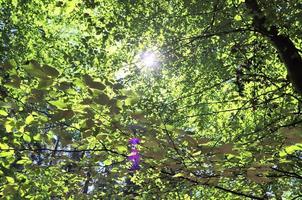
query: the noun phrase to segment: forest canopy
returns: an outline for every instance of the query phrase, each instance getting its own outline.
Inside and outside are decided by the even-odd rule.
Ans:
[[[147,0],[0,0],[0,188],[1,199],[176,199],[276,199],[302,199],[302,97],[302,4],[301,0]],[[139,169],[132,170],[129,155],[132,147],[129,141],[132,137],[138,143],[135,147],[140,156]]]

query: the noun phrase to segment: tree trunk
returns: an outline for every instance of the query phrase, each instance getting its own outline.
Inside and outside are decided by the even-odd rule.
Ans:
[[[246,0],[245,3],[247,7],[251,12],[253,16],[253,25],[256,31],[267,37],[270,40],[277,50],[279,54],[287,69],[288,76],[295,89],[302,95],[302,59],[299,53],[299,51],[289,37],[285,35],[279,33],[278,29],[275,26],[267,27],[265,25],[266,18],[259,7],[257,0]]]

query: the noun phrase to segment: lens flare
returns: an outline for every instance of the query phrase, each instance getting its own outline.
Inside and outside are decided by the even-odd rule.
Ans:
[[[158,62],[158,55],[157,57],[156,53],[149,51],[142,53],[141,57],[141,61],[144,66],[147,67],[152,67],[156,66],[156,65]]]

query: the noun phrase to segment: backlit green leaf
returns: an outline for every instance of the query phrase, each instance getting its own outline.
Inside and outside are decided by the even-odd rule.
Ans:
[[[28,115],[30,116],[27,116],[25,120],[25,124],[29,125],[30,124],[34,121],[34,119],[33,115]]]
[[[7,182],[11,184],[15,182],[14,179],[14,178],[7,176],[6,175],[6,180],[9,181]]]
[[[31,138],[29,134],[28,133],[24,133],[26,134],[23,134],[23,137],[24,141],[29,143],[30,141],[31,143]]]
[[[8,116],[8,113],[4,110],[0,110],[0,115],[4,116]]]
[[[112,164],[112,161],[108,159],[103,162],[105,166],[108,166]]]
[[[118,145],[117,150],[119,153],[124,153],[128,151],[128,148],[124,146],[119,146]]]

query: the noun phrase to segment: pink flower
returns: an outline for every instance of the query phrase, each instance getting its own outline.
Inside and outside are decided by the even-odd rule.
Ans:
[[[129,159],[132,163],[132,165],[130,169],[128,170],[133,171],[138,170],[140,169],[139,165],[140,159],[139,151],[136,149],[136,145],[140,143],[140,139],[138,138],[131,138],[129,141],[129,142],[131,145],[131,152],[129,156],[128,157],[128,161]]]

